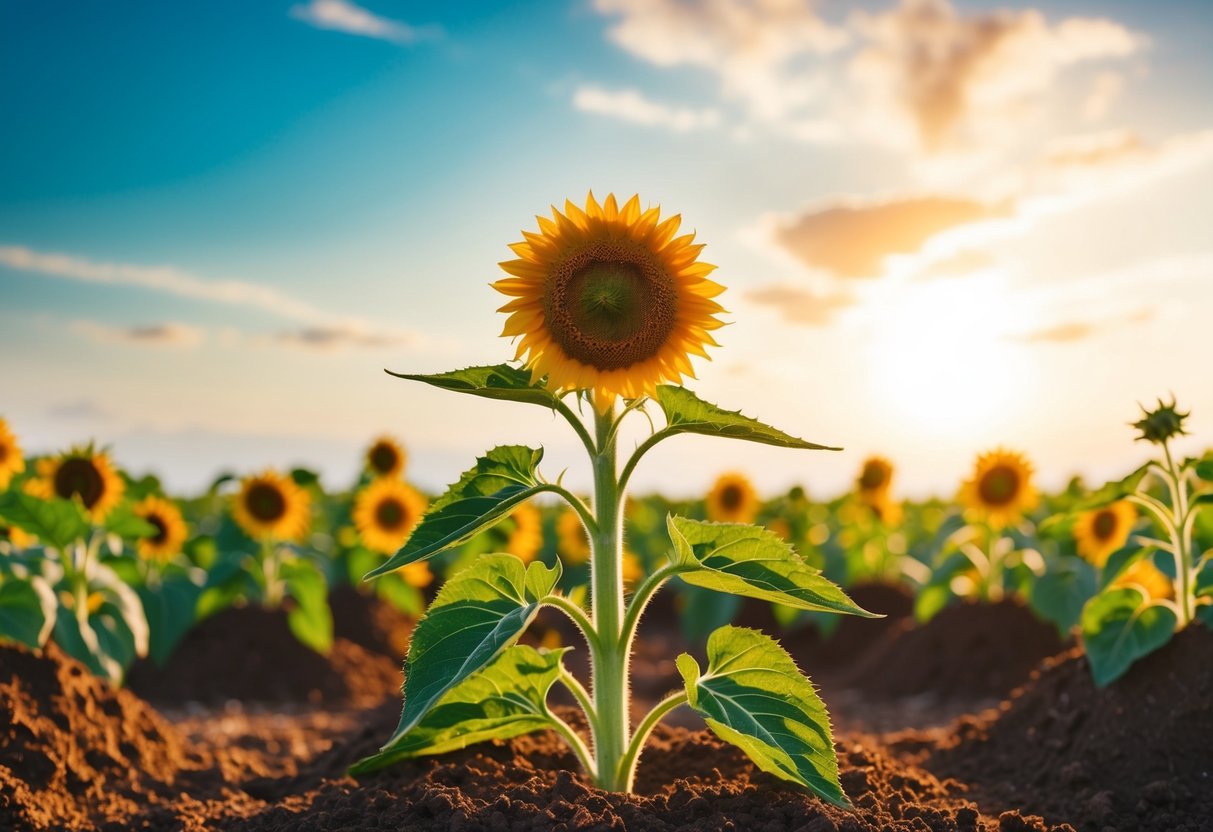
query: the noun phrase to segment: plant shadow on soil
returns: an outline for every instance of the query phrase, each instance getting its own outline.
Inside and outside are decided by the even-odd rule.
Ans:
[[[860,636],[833,666],[810,632],[786,641],[801,665],[812,673],[835,718],[841,780],[854,808],[832,807],[757,770],[738,752],[687,720],[659,727],[643,756],[635,795],[615,795],[591,787],[575,772],[575,761],[554,736],[544,733],[405,763],[358,782],[344,775],[349,763],[376,750],[398,719],[399,658],[382,628],[337,623],[344,642],[359,648],[329,662],[328,673],[377,676],[381,661],[395,668],[390,690],[381,692],[374,708],[342,686],[323,688],[284,685],[262,705],[228,702],[233,682],[163,716],[130,691],[113,691],[51,646],[40,656],[18,647],[0,648],[0,829],[203,830],[568,830],[759,830],[763,832],[1033,830],[1188,832],[1213,828],[1213,729],[1213,633],[1192,627],[1106,691],[1095,691],[1082,655],[1042,636],[1024,607],[995,610],[960,605],[921,629],[896,614]],[[686,647],[657,614],[637,645],[638,694],[660,696],[676,682],[663,664]],[[241,674],[249,662],[265,661],[249,675],[270,673],[271,662],[226,652],[226,674]],[[343,599],[364,624],[386,616]],[[954,653],[981,647],[995,659]],[[182,646],[183,670],[192,659]]]

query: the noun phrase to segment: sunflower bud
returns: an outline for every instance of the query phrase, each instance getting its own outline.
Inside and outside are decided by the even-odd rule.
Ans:
[[[1141,435],[1136,439],[1144,440],[1161,445],[1174,436],[1187,435],[1183,427],[1183,422],[1191,413],[1179,413],[1176,408],[1176,401],[1173,396],[1171,404],[1165,404],[1159,398],[1156,410],[1151,411],[1142,406],[1144,417],[1131,425],[1141,431]]]

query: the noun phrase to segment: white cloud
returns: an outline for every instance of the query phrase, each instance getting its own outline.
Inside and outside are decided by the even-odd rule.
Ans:
[[[358,5],[342,0],[310,0],[310,2],[293,6],[290,10],[291,16],[316,28],[335,31],[407,45],[438,37],[441,33],[437,27],[431,26],[417,27],[404,22],[381,17]]]
[[[1104,71],[1095,76],[1090,90],[1082,105],[1082,117],[1088,121],[1097,121],[1103,118],[1119,97],[1125,86],[1124,75],[1111,71]]]
[[[713,109],[693,109],[670,106],[651,100],[635,89],[610,90],[591,85],[585,85],[576,90],[573,97],[574,107],[581,111],[612,117],[640,125],[662,127],[678,132],[685,132],[715,126],[720,122],[720,113]]]
[[[72,332],[99,343],[179,347],[195,347],[202,343],[205,338],[205,332],[202,328],[177,322],[171,322],[149,325],[140,325],[125,327],[113,326],[90,320],[77,320],[68,325]]]
[[[415,334],[401,331],[392,332],[372,330],[361,326],[347,324],[343,325],[304,327],[300,329],[281,332],[275,338],[276,342],[285,346],[328,351],[333,351],[349,347],[358,348],[383,348],[399,346],[415,345],[419,340]]]

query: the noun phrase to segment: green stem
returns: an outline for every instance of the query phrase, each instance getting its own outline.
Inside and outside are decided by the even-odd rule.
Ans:
[[[574,697],[585,713],[593,736],[597,734],[597,719],[592,698],[590,694],[577,678],[562,665],[558,680]]]
[[[1181,471],[1175,464],[1168,443],[1163,442],[1168,483],[1172,500],[1171,510],[1172,516],[1171,529],[1175,560],[1176,601],[1179,611],[1177,629],[1184,629],[1194,617],[1194,586],[1192,565],[1189,550],[1189,536],[1186,532],[1187,494]]]
[[[592,778],[597,778],[595,762],[591,757],[590,752],[579,734],[561,718],[548,711],[547,717],[550,721],[554,730],[562,736],[572,749],[583,767]]]
[[[640,445],[636,449],[626,463],[618,481],[618,488],[621,494],[626,488],[630,477],[639,461],[647,451],[664,439],[674,435],[665,428],[654,433]]]
[[[597,527],[597,522],[583,501],[560,485],[553,484],[546,487],[548,490],[564,498],[579,517],[586,529],[588,536],[592,539]]]
[[[262,554],[261,563],[263,576],[265,583],[264,597],[265,605],[268,609],[276,609],[281,606],[284,596],[284,590],[279,574],[280,559],[278,553],[278,549],[273,540],[266,538],[262,542]]]
[[[670,564],[666,564],[647,576],[634,593],[628,605],[622,627],[622,634],[629,648],[641,615],[650,599],[660,588],[668,580],[686,569]]]
[[[688,702],[686,691],[679,691],[669,695],[655,706],[646,716],[637,729],[620,764],[620,775],[624,789],[628,791],[632,790],[635,773],[641,753],[649,735],[664,716],[674,709]]]
[[[598,723],[594,749],[598,784],[608,791],[618,791],[624,788],[619,776],[619,764],[630,737],[628,676],[629,656],[623,630],[622,529],[621,514],[622,490],[616,477],[616,447],[611,435],[614,422],[613,414],[595,411],[597,450],[593,458],[596,527],[592,541],[591,582],[593,626],[598,635],[599,648],[598,655],[592,655],[594,708]]]
[[[589,454],[593,457],[597,451],[593,440],[589,434],[582,420],[561,400],[557,402],[556,409],[568,422],[573,428]]]
[[[586,641],[592,656],[597,654],[601,650],[598,635],[591,620],[581,608],[566,597],[561,595],[551,595],[545,599],[544,603],[556,608],[563,612],[581,632]]]

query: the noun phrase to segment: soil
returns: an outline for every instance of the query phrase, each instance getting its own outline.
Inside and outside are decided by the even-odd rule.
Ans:
[[[1176,635],[1169,644],[1135,664],[1126,675],[1103,691],[1094,687],[1087,662],[1077,647],[1044,663],[1025,685],[997,709],[979,717],[961,719],[949,732],[904,740],[906,748],[920,747],[919,761],[938,774],[970,783],[970,795],[988,807],[1021,807],[1050,819],[1064,818],[1084,832],[1110,829],[1143,832],[1206,832],[1213,827],[1213,634],[1197,624]]]
[[[373,595],[364,594],[349,585],[344,585],[332,591],[328,597],[333,617],[335,637],[349,641],[369,651],[385,655],[397,660],[398,665],[406,657],[415,621],[390,604]]]
[[[1054,627],[1035,617],[1020,601],[1010,599],[990,604],[966,602],[948,606],[924,625],[918,627],[910,617],[897,621],[835,681],[840,687],[860,690],[866,698],[880,700],[925,695],[941,701],[958,700],[970,702],[1003,697],[1025,682],[1039,662],[1065,649]]]
[[[402,680],[399,657],[371,650],[343,637],[336,637],[329,655],[322,655],[301,644],[289,628],[285,611],[248,606],[228,608],[202,622],[192,630],[162,668],[145,659],[132,667],[128,679],[129,689],[151,702],[176,707],[192,702],[219,706],[229,701],[322,704],[330,706],[371,705],[398,694]],[[360,625],[347,625],[357,630]]]

